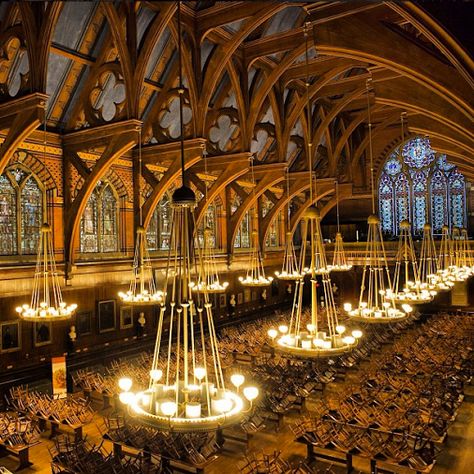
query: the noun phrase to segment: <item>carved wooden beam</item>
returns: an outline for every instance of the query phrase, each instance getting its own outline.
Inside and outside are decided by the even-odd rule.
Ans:
[[[74,261],[74,246],[77,239],[80,222],[88,200],[98,182],[107,172],[115,160],[133,147],[137,142],[141,122],[136,120],[128,120],[121,122],[115,123],[71,133],[64,135],[63,141],[65,160],[65,167],[74,166],[74,161],[70,157],[79,151],[88,151],[92,149],[103,149],[101,155],[85,179],[81,188],[73,200],[70,195],[65,201],[65,252],[66,270],[69,274]],[[71,182],[65,182],[65,194],[71,187]],[[66,173],[66,178],[70,175]]]
[[[44,119],[47,95],[38,93],[33,94],[9,101],[0,105],[0,130],[8,128],[8,132],[5,139],[0,148],[0,174],[2,174],[20,143],[26,139],[42,122]]]
[[[248,158],[242,158],[244,159],[234,161],[224,168],[208,190],[207,195],[207,202],[201,201],[198,206],[195,212],[196,224],[199,225],[205,214],[208,205],[213,202],[216,197],[231,183],[241,176],[248,172]]]

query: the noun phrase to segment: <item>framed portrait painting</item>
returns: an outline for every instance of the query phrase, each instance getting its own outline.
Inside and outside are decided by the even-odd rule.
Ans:
[[[98,315],[99,333],[104,333],[112,331],[116,329],[116,300],[104,300],[98,302]]]
[[[92,333],[92,312],[88,311],[90,312],[85,312],[77,313],[76,318],[76,331],[78,336],[82,336],[87,335]]]
[[[34,346],[39,347],[47,345],[52,343],[52,322],[34,322]]]
[[[21,349],[21,334],[20,325],[19,321],[7,321],[1,323],[0,331],[1,335],[0,348],[1,352],[13,352]]]
[[[120,329],[127,329],[133,327],[133,307],[131,306],[122,306],[120,309]]]

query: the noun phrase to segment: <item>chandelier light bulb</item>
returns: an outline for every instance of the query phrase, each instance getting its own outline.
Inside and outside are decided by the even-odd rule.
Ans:
[[[271,339],[275,339],[277,337],[278,333],[279,332],[275,329],[271,329],[267,332],[268,334]]]
[[[202,380],[206,375],[206,369],[202,367],[196,367],[194,371],[194,374],[197,379],[201,382]]]
[[[168,417],[171,417],[176,414],[177,408],[177,406],[175,402],[171,401],[166,401],[162,403],[161,402],[160,408],[163,414]]]
[[[255,387],[249,386],[251,387],[245,387],[243,390],[244,397],[250,402],[251,402],[258,397],[259,394],[259,390]]]
[[[152,369],[150,372],[150,378],[155,382],[159,381],[162,377],[163,373],[162,370],[158,369]]]
[[[288,331],[288,326],[284,325],[280,325],[278,328],[278,329],[282,334],[286,334]]]
[[[232,374],[231,379],[232,384],[233,384],[238,390],[243,383],[244,383],[245,379],[245,378],[242,374],[234,373],[236,374]]]
[[[119,379],[118,385],[121,390],[125,392],[129,392],[131,388],[133,383],[131,379],[127,377],[126,377]]]
[[[346,327],[342,325],[338,325],[337,327],[336,325],[336,331],[337,333],[342,335],[346,330]]]

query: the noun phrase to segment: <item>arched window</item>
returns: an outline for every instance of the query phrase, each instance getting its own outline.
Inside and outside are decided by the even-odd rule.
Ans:
[[[273,248],[281,246],[281,235],[283,223],[283,214],[281,210],[277,216],[273,218],[270,224],[266,238],[265,243],[265,247],[273,247]]]
[[[45,200],[44,192],[35,176],[26,167],[15,165],[6,170],[4,174],[0,176],[0,255],[36,255],[41,226],[44,220]]]
[[[244,216],[242,220],[236,235],[234,242],[234,248],[250,248],[251,242],[251,211],[247,211]],[[242,203],[241,198],[235,193],[231,202],[231,214],[233,215],[237,210]]]
[[[465,179],[455,166],[447,162],[444,155],[437,155],[431,148],[428,138],[418,137],[407,142],[401,147],[395,150],[387,160],[380,174],[378,192],[382,232],[397,236],[400,222],[405,219],[409,220],[412,224],[412,229],[415,234],[421,234],[426,221],[431,220],[432,229],[434,233],[441,233],[442,225],[464,227],[466,218],[465,195]]]
[[[169,250],[171,230],[171,208],[169,195],[165,194],[159,202],[154,211],[149,225],[147,229],[147,241],[149,250]]]
[[[199,244],[200,248],[204,248],[204,228],[206,227],[210,228],[211,232],[211,236],[210,241],[211,248],[216,248],[218,245],[218,238],[219,234],[218,223],[218,218],[220,206],[217,206],[214,201],[207,206],[204,217],[201,221],[198,227],[197,234]]]
[[[99,182],[90,197],[87,203],[81,220],[80,235],[80,251],[83,253],[96,253],[117,252],[119,248],[118,207],[118,198],[111,185],[107,183]]]

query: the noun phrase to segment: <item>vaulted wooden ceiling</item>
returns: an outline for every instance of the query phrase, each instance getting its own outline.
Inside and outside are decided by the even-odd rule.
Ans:
[[[450,156],[470,180],[474,177],[473,88],[473,61],[466,51],[424,9],[412,2],[334,1],[300,2],[182,1],[186,138],[204,138],[209,157],[246,152],[256,153],[258,163],[285,163],[294,173],[307,169],[306,75],[309,71],[309,95],[311,103],[312,164],[319,178],[338,176],[339,180],[353,183],[355,190],[368,188],[367,79],[371,79],[369,96],[372,112],[374,155],[376,167],[401,140],[400,114],[407,112],[408,135],[429,135],[433,148]],[[47,94],[47,122],[49,130],[64,134],[132,119],[142,120],[144,145],[173,142],[179,138],[178,105],[177,2],[66,2],[1,2],[0,67],[0,107],[8,107],[8,102],[33,92]],[[305,65],[305,37],[303,32],[306,21],[311,23],[309,67]],[[17,118],[18,125],[30,133],[39,123]],[[13,116],[11,111],[0,124],[6,130]]]

